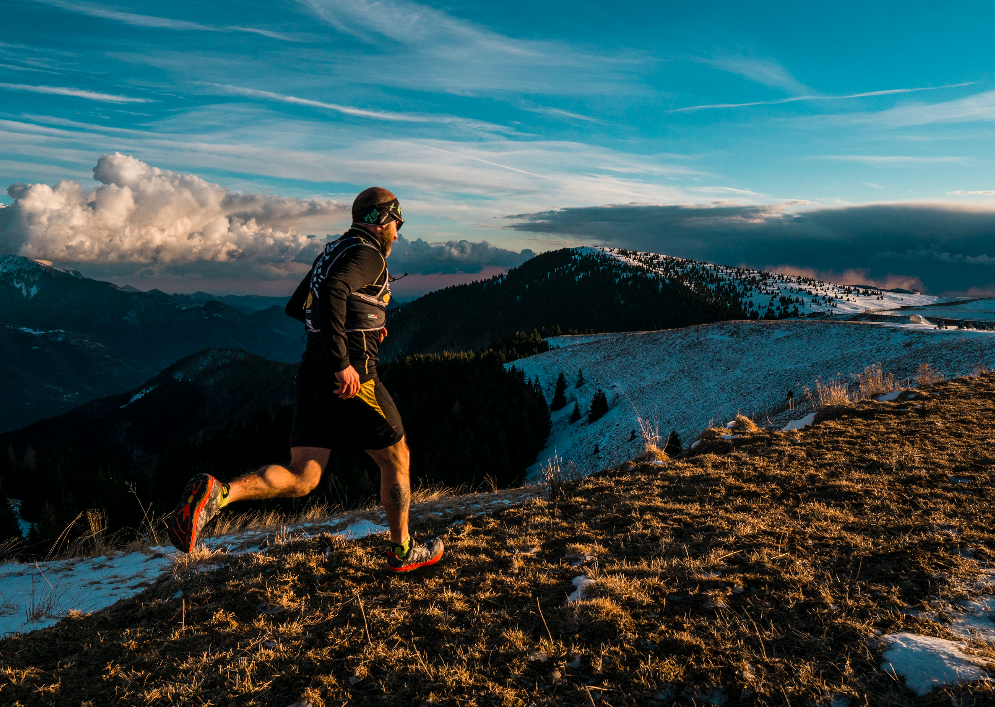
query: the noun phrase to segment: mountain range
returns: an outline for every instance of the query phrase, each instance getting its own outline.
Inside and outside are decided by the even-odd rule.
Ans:
[[[18,256],[0,255],[0,348],[4,353],[0,363],[0,431],[10,430],[65,411],[90,400],[132,388],[184,357],[209,348],[239,348],[267,359],[291,363],[299,360],[303,348],[301,324],[284,315],[282,305],[254,311],[243,301],[237,308],[216,300],[198,301],[195,296],[172,296],[156,290],[149,292],[132,291]]]
[[[493,341],[532,331],[549,334],[655,330],[741,319],[773,319],[837,315],[934,303],[937,298],[912,293],[884,291],[867,286],[841,286],[808,278],[698,262],[657,254],[605,248],[576,248],[542,253],[503,275],[434,292],[391,309],[381,359],[388,361],[416,353],[481,350]],[[23,257],[0,255],[0,390],[0,431],[10,430],[65,411],[93,399],[133,388],[183,357],[210,348],[241,349],[269,360],[297,362],[303,348],[302,325],[283,314],[283,298],[146,292],[85,278],[76,271],[58,269]]]
[[[537,330],[546,334],[659,330],[738,319],[771,320],[791,318],[848,315],[903,306],[933,304],[937,297],[886,291],[874,287],[840,285],[810,278],[700,262],[669,256],[614,248],[567,248],[540,254],[502,276],[436,291],[399,307],[389,318],[390,335],[382,348],[382,357],[387,360],[421,352],[481,349],[489,342],[522,331]]]

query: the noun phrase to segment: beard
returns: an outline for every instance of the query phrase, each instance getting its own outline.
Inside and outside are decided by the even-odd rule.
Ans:
[[[380,248],[385,258],[389,256],[397,233],[396,222],[392,221],[380,230],[378,236]]]

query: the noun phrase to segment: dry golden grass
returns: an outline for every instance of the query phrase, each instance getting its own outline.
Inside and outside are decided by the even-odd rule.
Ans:
[[[735,419],[730,423],[729,428],[735,432],[756,432],[758,427],[753,420],[748,417],[741,414],[737,414]]]
[[[637,414],[637,420],[644,447],[644,454],[649,455],[649,458],[661,460],[668,458],[660,445],[662,440],[659,431],[659,426],[658,422],[652,422]]]
[[[930,364],[926,363],[916,367],[915,377],[918,387],[930,386],[945,381],[946,377],[943,373],[936,370]]]
[[[854,401],[852,396],[845,382],[838,378],[825,383],[820,380],[816,381],[816,391],[806,391],[806,395],[813,410],[817,411],[836,406],[847,405]]]
[[[748,430],[718,448],[661,466],[634,462],[587,479],[564,484],[557,501],[541,499],[451,526],[421,524],[417,533],[445,533],[449,548],[441,563],[409,578],[383,572],[383,538],[346,542],[330,537],[278,544],[265,553],[196,558],[140,595],[92,615],[72,615],[54,627],[0,642],[0,703],[14,705],[369,705],[703,705],[724,698],[727,705],[821,705],[845,696],[851,705],[923,707],[956,704],[993,704],[995,690],[985,683],[946,689],[920,699],[882,670],[880,633],[907,631],[950,638],[947,628],[903,612],[965,597],[963,588],[995,559],[995,517],[991,498],[995,453],[995,376],[951,381],[889,403],[866,402],[827,410],[823,420],[801,434]],[[581,574],[593,580],[578,603],[565,602]],[[995,668],[995,649],[975,643],[969,648]]]
[[[859,392],[859,399],[866,399],[889,393],[899,389],[893,373],[885,373],[880,362],[867,367],[862,374],[857,374],[856,378]]]

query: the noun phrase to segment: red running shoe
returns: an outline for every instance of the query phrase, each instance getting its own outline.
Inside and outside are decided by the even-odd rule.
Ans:
[[[168,526],[168,536],[173,545],[183,552],[189,553],[195,546],[202,530],[208,521],[217,514],[221,497],[222,485],[219,480],[209,474],[198,474],[190,479],[185,488],[179,503]]]
[[[412,545],[408,553],[403,558],[396,555],[392,549],[388,551],[387,562],[387,567],[390,571],[399,572],[407,572],[436,563],[442,556],[444,549],[443,541],[439,538],[434,538],[423,544],[412,539]]]

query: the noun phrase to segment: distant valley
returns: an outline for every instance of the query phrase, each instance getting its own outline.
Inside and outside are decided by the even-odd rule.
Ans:
[[[281,305],[253,311],[252,305],[266,304],[264,298],[231,298],[231,305],[195,296],[172,296],[158,291],[146,292],[131,291],[16,256],[0,255],[0,401],[0,431],[10,430],[65,411],[94,398],[117,393],[141,383],[183,357],[211,347],[241,349],[267,359],[291,363],[299,360],[303,347],[303,325],[285,316]]]

